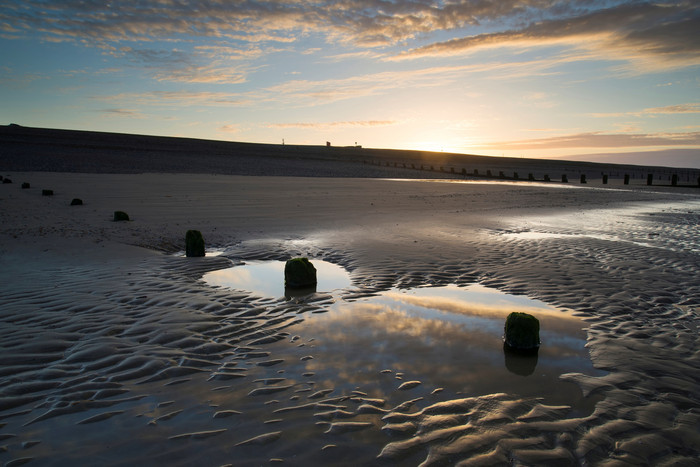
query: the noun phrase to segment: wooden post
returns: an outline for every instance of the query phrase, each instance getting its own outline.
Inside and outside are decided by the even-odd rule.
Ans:
[[[653,179],[653,174],[648,174],[647,177],[647,185],[650,186],[652,185]]]
[[[586,179],[586,175],[585,174],[581,174],[580,177],[580,182],[581,184],[585,184],[587,183]]]
[[[568,178],[566,174],[563,174],[562,177],[562,183],[568,183]]]
[[[677,186],[678,180],[678,176],[677,174],[673,174],[672,177],[672,186]]]
[[[629,174],[625,174],[624,177],[624,183],[625,185],[629,185],[630,180],[630,176]]]
[[[602,183],[605,184],[609,183],[608,182],[608,175],[606,174],[604,174],[602,179]]]

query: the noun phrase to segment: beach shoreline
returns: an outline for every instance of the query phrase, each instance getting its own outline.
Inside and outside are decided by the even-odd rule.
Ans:
[[[3,371],[1,423],[7,449],[0,453],[3,463],[28,459],[45,464],[197,462],[205,448],[214,466],[237,461],[254,465],[279,460],[294,464],[503,462],[513,458],[523,463],[690,462],[697,457],[699,404],[695,390],[700,379],[697,330],[699,301],[697,228],[700,223],[699,197],[692,191],[635,187],[631,189],[518,183],[443,183],[372,178],[280,177],[186,174],[101,174],[6,171],[14,183],[0,186]],[[322,259],[346,267],[356,289],[341,298],[352,302],[395,288],[483,285],[580,313],[585,321],[591,362],[604,375],[566,374],[560,378],[578,388],[591,413],[577,413],[513,393],[479,394],[434,393],[430,380],[410,390],[365,394],[360,386],[349,392],[352,375],[334,381],[305,376],[311,362],[323,363],[322,338],[304,332],[304,322],[339,299],[320,294],[300,302],[287,302],[209,286],[200,279],[205,272],[252,260],[285,259],[294,255]],[[184,233],[191,228],[201,230],[209,247],[220,255],[184,259]],[[115,210],[128,212],[130,222],[113,222]],[[70,206],[72,198],[82,198],[83,206]],[[316,415],[336,410],[329,420]],[[412,379],[408,371],[396,384]],[[294,433],[313,434],[301,440]]]

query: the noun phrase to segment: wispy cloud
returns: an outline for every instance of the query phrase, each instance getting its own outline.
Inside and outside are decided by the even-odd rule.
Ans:
[[[128,118],[134,118],[141,119],[146,118],[144,114],[137,110],[132,109],[114,108],[110,108],[108,109],[102,109],[98,111],[105,116],[121,117]]]
[[[362,121],[347,121],[325,122],[305,122],[283,123],[271,123],[266,126],[273,128],[308,128],[319,129],[345,127],[369,127],[395,125],[398,122],[394,120],[364,120]]]
[[[700,65],[700,40],[697,32],[700,28],[700,6],[691,2],[680,2],[662,5],[629,2],[611,8],[603,9],[576,16],[555,18],[528,24],[522,28],[455,38],[411,49],[397,55],[394,59],[409,59],[470,53],[488,48],[505,47],[522,49],[558,45],[566,45],[578,51],[577,60],[618,60],[627,63],[619,70],[641,72],[647,72]]]
[[[339,78],[320,80],[310,80],[292,79],[274,85],[237,92],[211,91],[154,91],[143,93],[121,93],[113,95],[93,96],[94,99],[142,104],[157,105],[193,105],[214,106],[283,105],[293,107],[305,107],[323,105],[345,100],[379,95],[401,89],[440,88],[463,79],[471,74],[498,71],[500,75],[512,78],[523,75],[546,74],[551,61],[545,60],[541,62],[487,63],[474,65],[454,66],[444,66],[363,74]],[[189,69],[168,70],[167,79],[183,81],[196,82],[194,73],[177,80],[179,73],[189,72]],[[219,76],[211,69],[209,74],[215,78]]]
[[[650,134],[638,133],[634,134],[626,133],[613,134],[598,132],[591,132],[545,138],[488,143],[480,146],[490,150],[516,150],[586,148],[603,148],[656,147],[660,146],[669,147],[687,147],[700,145],[700,132],[678,133],[656,133]]]
[[[630,116],[638,117],[659,115],[682,114],[691,114],[700,113],[700,103],[686,103],[682,104],[678,104],[660,107],[648,108],[639,111],[606,113],[594,113],[590,116],[605,118],[612,117],[616,118]]]

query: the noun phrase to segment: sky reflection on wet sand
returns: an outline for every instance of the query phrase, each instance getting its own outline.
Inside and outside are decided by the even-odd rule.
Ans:
[[[549,403],[576,405],[581,402],[580,390],[574,384],[558,379],[563,373],[601,374],[592,365],[586,347],[585,323],[572,313],[523,296],[510,295],[476,284],[465,288],[454,286],[387,291],[377,296],[351,302],[339,300],[325,313],[312,315],[289,331],[313,340],[314,352],[324,357],[298,363],[306,367],[299,371],[315,372],[318,382],[326,380],[334,386],[349,391],[361,387],[379,396],[391,393],[404,381],[419,380],[424,384],[423,392],[439,388],[454,394],[477,395],[504,392],[526,397],[545,397]],[[283,262],[253,262],[205,276],[210,283],[274,297],[283,295]],[[503,326],[506,316],[515,310],[535,315],[540,320],[542,345],[536,357],[525,357],[507,354],[503,348]],[[339,266],[312,260],[319,271],[319,291],[327,292],[349,287],[349,275]],[[404,376],[378,377],[385,369]]]

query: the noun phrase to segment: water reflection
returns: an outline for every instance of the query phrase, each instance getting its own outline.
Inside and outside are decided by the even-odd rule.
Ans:
[[[403,373],[412,379],[425,382],[424,392],[442,388],[455,394],[479,395],[503,392],[528,397],[545,397],[550,403],[572,405],[582,398],[579,387],[559,379],[562,373],[579,372],[591,375],[603,374],[592,366],[586,347],[586,334],[583,321],[571,313],[523,296],[515,296],[475,284],[468,287],[452,286],[406,290],[393,290],[355,302],[339,301],[330,306],[327,313],[308,316],[295,332],[306,335],[319,357],[292,364],[299,373],[315,374],[315,381],[321,386],[352,391],[358,387],[375,394],[391,394],[402,383],[392,375]],[[204,279],[211,284],[249,291],[258,295],[274,297],[293,296],[284,286],[284,261],[254,262],[205,275]],[[513,354],[504,350],[503,328],[506,317],[513,311],[529,313],[539,318],[541,346],[534,355]],[[349,275],[342,267],[318,260],[311,260],[318,271],[318,292],[329,292],[350,287]],[[304,295],[315,292],[311,289],[292,292]]]
[[[333,305],[328,313],[309,317],[301,326],[306,334],[314,337],[314,344],[323,358],[307,362],[305,370],[315,372],[318,377],[325,375],[330,381],[347,381],[351,385],[380,385],[379,392],[386,393],[396,389],[396,381],[377,380],[377,374],[387,369],[430,384],[430,390],[438,387],[473,395],[503,392],[525,396],[548,396],[559,403],[572,404],[572,400],[581,397],[579,389],[573,384],[560,381],[559,375],[570,372],[600,374],[592,365],[585,347],[586,337],[582,320],[570,313],[524,297],[508,295],[479,285],[473,285],[467,288],[453,286],[388,292],[359,302],[340,302]],[[527,356],[505,353],[502,340],[505,317],[512,311],[523,311],[533,314],[540,320],[542,345],[537,354]]]
[[[321,260],[309,259],[317,270],[318,285],[314,288],[294,289],[285,289],[284,282],[285,261],[253,261],[226,269],[209,272],[203,276],[203,280],[212,285],[247,291],[259,296],[276,298],[283,297],[289,298],[303,296],[317,291],[329,293],[333,291],[350,287],[351,283],[348,272],[340,266]]]
[[[509,372],[517,375],[526,376],[533,374],[537,366],[539,349],[537,348],[527,352],[514,352],[509,346],[504,343],[503,347],[503,351],[505,359],[505,365]]]

